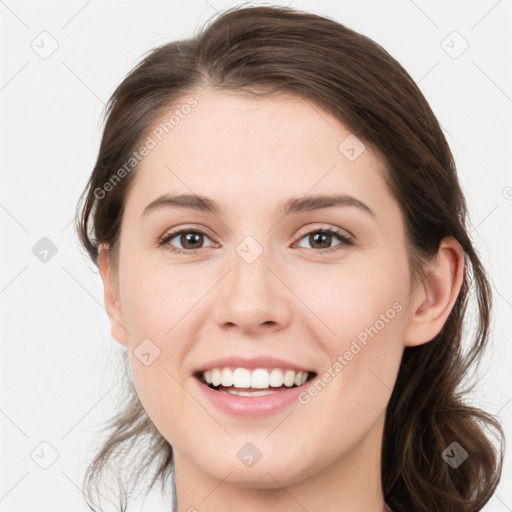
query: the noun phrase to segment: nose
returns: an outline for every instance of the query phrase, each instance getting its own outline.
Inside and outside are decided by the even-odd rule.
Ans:
[[[214,318],[218,326],[224,329],[236,329],[245,334],[268,333],[285,328],[290,322],[291,313],[290,309],[293,295],[283,282],[283,278],[279,276],[279,268],[264,250],[253,262],[242,252],[237,252],[230,261],[230,270],[218,286],[214,309]]]

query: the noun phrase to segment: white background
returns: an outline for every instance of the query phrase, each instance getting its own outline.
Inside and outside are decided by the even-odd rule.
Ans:
[[[120,374],[113,357],[120,347],[110,337],[99,275],[80,252],[72,224],[75,206],[93,168],[99,144],[102,108],[114,89],[144,53],[159,44],[192,35],[215,11],[238,4],[221,0],[165,1],[30,1],[2,0],[0,4],[0,54],[1,155],[0,224],[2,228],[0,277],[1,337],[0,377],[0,511],[87,511],[80,489],[85,466],[99,440],[99,426],[115,409]],[[512,360],[512,273],[510,269],[512,196],[511,150],[512,86],[512,6],[510,0],[454,1],[294,1],[291,6],[327,15],[377,41],[401,63],[420,86],[443,127],[458,164],[460,179],[468,200],[473,228],[471,235],[491,277],[495,295],[493,342],[485,361],[475,404],[499,416],[510,439],[512,432],[512,380],[509,373]],[[506,458],[502,483],[485,512],[512,512],[512,464]],[[31,251],[41,237],[48,237],[57,247],[56,255],[44,264]],[[48,35],[39,36],[46,30],[59,46],[53,54],[44,60],[31,48],[46,37],[46,49],[52,44]],[[59,457],[48,469],[42,469],[30,456],[35,448],[41,462],[53,452],[39,443],[48,441]],[[444,51],[458,52],[465,42],[451,32],[457,31],[470,47],[456,59]]]

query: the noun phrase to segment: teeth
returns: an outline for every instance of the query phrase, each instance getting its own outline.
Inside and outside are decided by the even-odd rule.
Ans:
[[[234,389],[229,389],[228,388],[227,393],[240,396],[261,396],[265,395],[272,394],[275,392],[273,391],[265,390],[250,392],[238,391]]]
[[[219,386],[221,383],[222,377],[221,373],[219,369],[216,368],[212,370],[212,374],[211,379],[212,377],[212,384],[215,386]]]
[[[233,386],[240,388],[251,388],[251,374],[249,370],[244,368],[236,368],[233,373]]]
[[[222,370],[222,378],[221,382],[222,386],[229,387],[233,385],[234,381],[233,373],[227,368],[226,368]]]
[[[269,383],[271,387],[279,387],[283,385],[283,374],[281,370],[279,369],[273,369],[270,374],[270,381]]]
[[[252,372],[251,379],[251,386],[249,387],[260,389],[265,389],[269,387],[269,376],[268,372],[264,369],[257,369]]]
[[[295,372],[292,370],[287,370],[284,375],[283,380],[285,386],[290,387],[294,385],[295,376],[296,376]]]
[[[204,380],[208,383],[216,387],[220,385],[227,387],[263,389],[267,389],[273,387],[280,387],[284,385],[287,387],[299,386],[305,383],[309,373],[305,371],[298,371],[287,369],[274,368],[270,370],[262,368],[253,369],[224,367],[226,368],[215,368],[205,371],[202,375]],[[247,395],[242,392],[236,392],[232,394],[240,394]],[[250,393],[251,396],[255,396],[255,393]]]

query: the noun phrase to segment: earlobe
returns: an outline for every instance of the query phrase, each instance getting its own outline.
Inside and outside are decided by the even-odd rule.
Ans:
[[[410,317],[404,335],[404,346],[416,346],[429,342],[440,332],[448,317],[457,299],[462,285],[464,274],[464,253],[462,248],[454,237],[446,237],[441,242],[436,257],[427,270],[425,278],[419,283],[413,291],[411,300]]]
[[[117,282],[113,275],[113,270],[111,265],[109,248],[104,245],[100,245],[98,255],[98,266],[104,289],[104,299],[105,307],[110,323],[112,337],[122,345],[126,347],[128,343],[128,334],[124,326]]]

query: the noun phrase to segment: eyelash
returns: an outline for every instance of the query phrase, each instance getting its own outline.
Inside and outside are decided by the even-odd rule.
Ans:
[[[323,249],[316,249],[312,248],[311,250],[324,254],[338,251],[344,246],[350,246],[354,245],[354,240],[340,231],[332,228],[321,228],[306,233],[299,238],[299,241],[310,235],[320,233],[333,235],[340,240],[341,243],[334,246],[334,247]],[[177,236],[186,233],[191,233],[203,235],[209,238],[205,233],[199,230],[191,229],[182,229],[177,231],[165,234],[158,242],[158,246],[166,246],[166,249],[175,254],[187,254],[192,255],[202,248],[194,249],[181,249],[173,247],[168,243]]]

